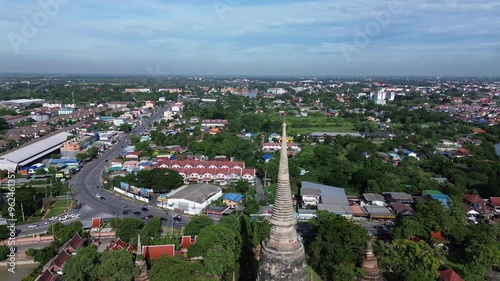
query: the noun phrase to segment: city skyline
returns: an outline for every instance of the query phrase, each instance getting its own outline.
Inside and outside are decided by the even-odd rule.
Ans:
[[[462,0],[422,1],[415,3],[408,1],[367,1],[352,3],[348,1],[252,1],[232,0],[167,2],[143,0],[128,1],[126,6],[115,0],[104,3],[94,0],[79,3],[74,0],[47,0],[39,2],[30,0],[19,3],[0,4],[2,11],[0,31],[4,35],[0,45],[1,73],[78,73],[162,75],[191,74],[195,75],[332,76],[428,76],[479,76],[490,77],[500,75],[495,63],[500,57],[499,31],[495,28],[499,21],[500,4],[489,0],[478,1],[471,3]]]

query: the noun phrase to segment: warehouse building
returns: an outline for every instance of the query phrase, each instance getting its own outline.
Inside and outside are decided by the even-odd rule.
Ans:
[[[192,215],[200,214],[208,205],[222,196],[222,191],[221,187],[206,183],[201,184],[185,185],[173,191],[166,195],[166,204],[162,204],[162,207],[166,207],[168,209],[186,213]]]
[[[60,150],[60,149],[63,144],[71,134],[66,132],[63,132],[58,134],[41,140],[31,144],[18,149],[14,151],[0,156],[0,170],[5,170],[16,171],[33,164],[39,162],[43,159]]]

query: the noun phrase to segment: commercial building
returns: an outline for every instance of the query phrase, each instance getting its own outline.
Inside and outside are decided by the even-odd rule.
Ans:
[[[0,104],[7,106],[16,107],[23,107],[28,106],[32,104],[43,104],[47,101],[43,99],[16,99],[14,100],[1,101]]]
[[[34,163],[44,158],[49,156],[53,153],[59,151],[64,142],[67,141],[68,136],[73,135],[67,132],[63,132],[56,135],[49,137],[26,146],[9,153],[0,156],[0,170],[8,170],[15,171],[29,165]]]
[[[222,196],[222,191],[221,187],[206,183],[201,184],[195,184],[182,186],[166,195],[167,200],[166,204],[158,203],[163,207],[168,209],[186,213],[192,215],[200,214],[208,205]]]
[[[319,195],[319,201],[313,203],[309,205],[313,205],[316,203],[318,210],[325,210],[345,217],[348,219],[352,219],[352,213],[347,196],[344,189],[342,188],[313,183],[305,181],[301,181],[301,196],[302,194],[302,189],[305,192],[309,202],[310,202]]]

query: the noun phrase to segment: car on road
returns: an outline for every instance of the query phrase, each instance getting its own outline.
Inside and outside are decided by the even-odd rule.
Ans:
[[[104,197],[100,197],[101,200],[104,201],[107,199]]]
[[[52,224],[52,221],[46,221],[45,220],[44,225]]]
[[[377,225],[376,224],[375,229],[383,229],[385,228],[381,225]]]
[[[148,208],[144,207],[142,207],[141,210],[145,212],[148,212],[150,210]]]
[[[96,197],[99,198],[102,196],[100,194],[96,194]]]
[[[160,221],[168,221],[168,218],[164,217],[162,217],[161,216]]]
[[[175,215],[173,218],[173,220],[177,222],[181,222],[182,221],[182,217],[181,219],[180,215]]]
[[[140,216],[142,214],[140,213],[142,212],[136,211],[132,213],[136,216]]]
[[[27,226],[29,227],[27,228],[35,228],[39,226],[36,224],[31,224]]]

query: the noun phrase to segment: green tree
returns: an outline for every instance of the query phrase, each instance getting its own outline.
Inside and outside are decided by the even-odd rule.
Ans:
[[[221,278],[228,275],[234,267],[235,260],[235,254],[232,250],[227,250],[223,245],[219,244],[215,244],[209,249],[204,257],[204,262],[209,272],[218,277]]]
[[[309,255],[312,268],[325,280],[335,280],[334,272],[340,269],[335,266],[342,263],[347,264],[354,264],[360,261],[362,257],[366,243],[369,238],[366,230],[360,226],[348,221],[344,217],[325,211],[317,211],[317,217],[312,220],[311,224],[313,231],[317,233],[316,237],[309,247]]]
[[[206,280],[205,276],[207,271],[200,263],[196,262],[191,262],[185,261],[179,257],[170,257],[165,255],[160,258],[152,261],[152,266],[148,273],[151,281],[183,281]]]
[[[210,225],[213,225],[213,220],[209,217],[205,215],[196,215],[189,221],[184,230],[184,234],[187,235],[192,235],[190,236],[198,235],[203,228]]]
[[[10,236],[10,231],[7,227],[7,225],[0,225],[0,240],[8,239]]]
[[[88,157],[87,153],[85,152],[81,152],[77,154],[75,155],[77,156],[75,156],[78,161],[81,162],[85,161]]]
[[[117,227],[116,230],[116,236],[118,237],[125,242],[129,243],[138,237],[138,235],[143,227],[143,223],[140,219],[134,218],[125,218],[119,222]]]
[[[397,227],[393,231],[393,237],[396,239],[409,239],[415,236],[420,237],[427,237],[429,233],[425,230],[425,224],[418,220],[412,217],[403,217],[398,223]]]
[[[218,224],[225,226],[239,233],[241,232],[241,225],[240,220],[238,216],[234,214],[227,216],[223,216],[223,217],[219,219]]]
[[[389,271],[397,274],[407,280],[414,280],[415,273],[419,272],[421,280],[435,280],[438,276],[439,260],[436,256],[432,248],[424,241],[414,242],[410,240],[402,239],[396,239],[390,244],[385,245],[383,253],[379,253],[379,261],[382,267]]]
[[[95,246],[91,246],[78,249],[76,255],[70,257],[66,262],[64,268],[64,279],[74,281],[83,281],[94,280],[98,277],[97,266],[99,259],[99,255]]]
[[[360,275],[354,263],[342,262],[340,264],[334,265],[334,271],[332,275],[334,281],[354,281],[358,275]]]
[[[65,225],[59,222],[58,222],[54,224],[50,225],[47,231],[52,234],[53,232],[54,238],[58,240],[63,242],[63,243],[69,240],[76,234],[81,232],[83,228],[82,222],[76,221],[69,224],[70,225]]]
[[[117,251],[105,252],[100,256],[100,262],[97,266],[97,274],[100,280],[113,281],[127,281],[133,280],[135,275],[139,274],[139,269],[135,266],[134,261],[134,257],[131,253],[126,250]]]
[[[179,187],[184,184],[183,178],[175,171],[167,169],[163,169],[155,168],[157,169],[146,170],[142,170],[136,173],[127,176],[124,181],[131,184],[135,186],[153,189],[154,191],[159,193],[168,192]]]
[[[143,243],[143,245],[150,245],[149,241],[158,239],[159,238],[162,231],[162,229],[161,222],[159,217],[154,217],[148,221],[143,229],[141,239]]]
[[[210,225],[203,228],[198,235],[198,248],[205,261],[210,261],[210,271],[215,274],[224,277],[229,276],[232,272],[236,270],[236,264],[241,255],[242,238],[239,233],[234,230],[223,225]],[[228,258],[222,258],[220,255],[220,247],[222,246],[225,254]],[[191,252],[187,253],[192,256]]]
[[[0,245],[0,261],[7,259],[7,257],[9,253],[9,247],[8,247],[5,245]]]

